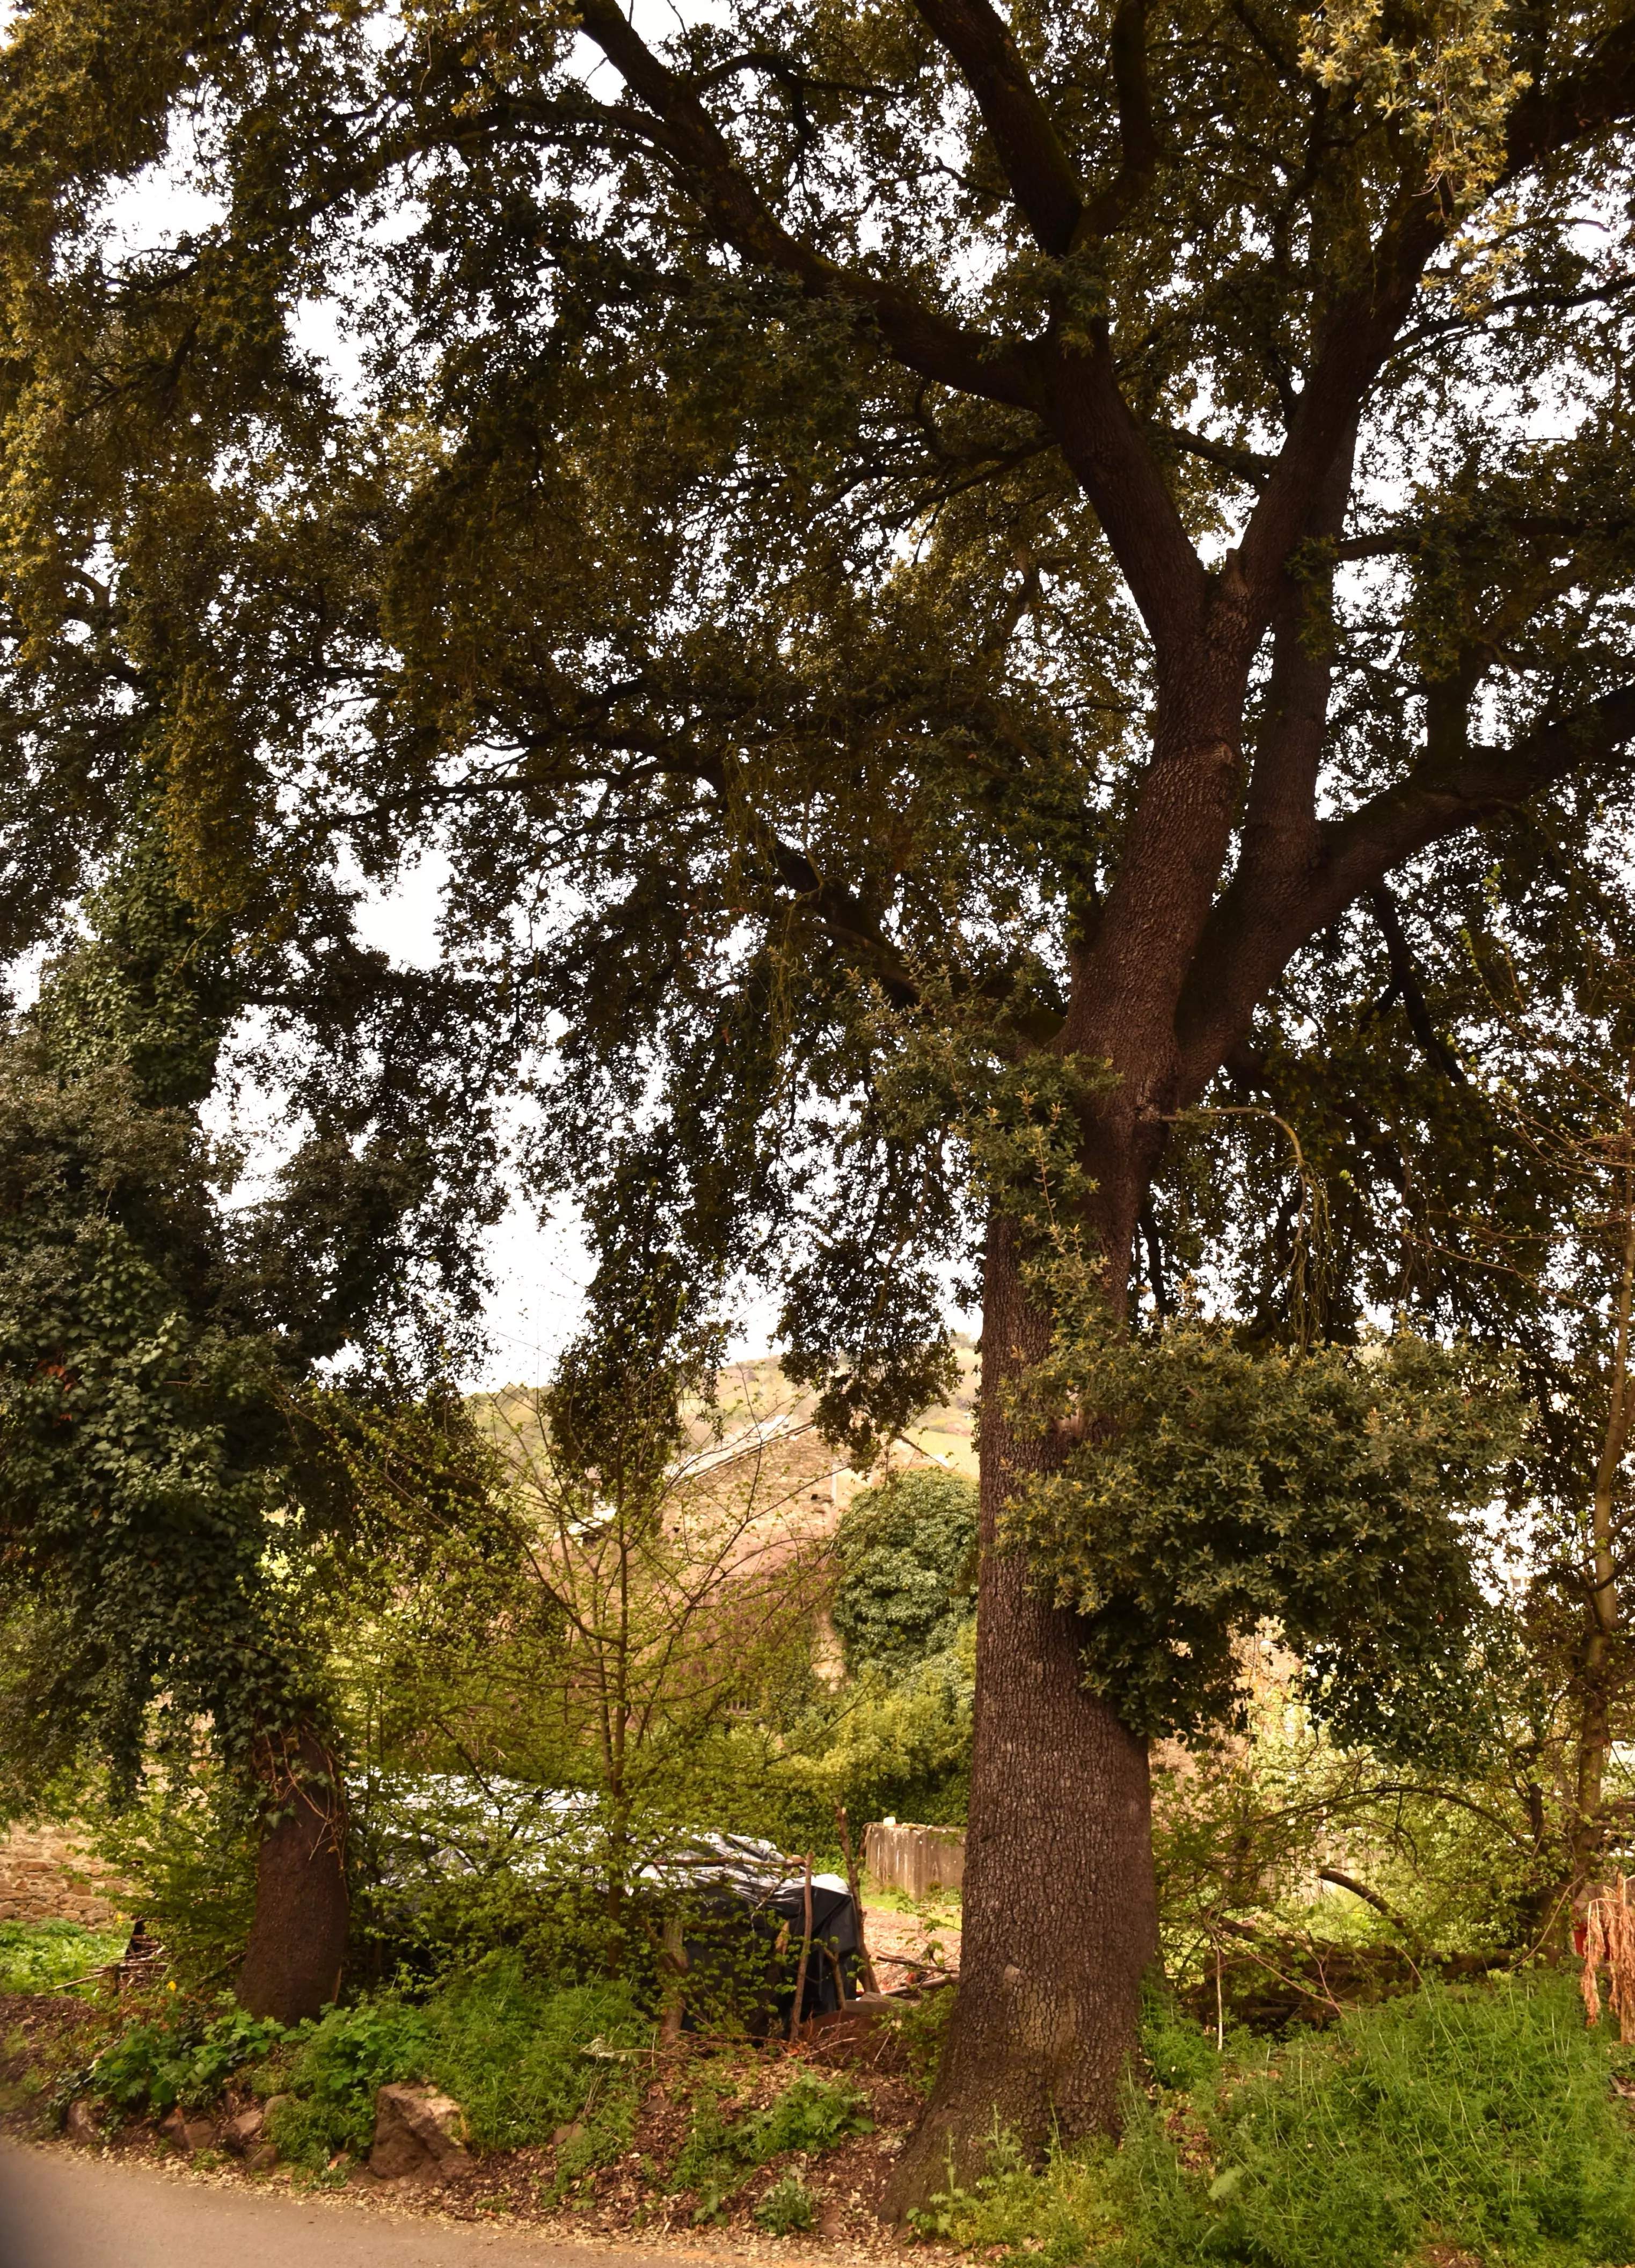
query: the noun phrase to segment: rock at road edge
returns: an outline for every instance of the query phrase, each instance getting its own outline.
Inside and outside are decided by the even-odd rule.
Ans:
[[[227,2121],[222,2131],[221,2139],[227,2149],[235,2154],[245,2155],[261,2140],[266,2117],[265,2107],[258,2104],[251,2107]]]
[[[92,2145],[100,2140],[100,2126],[90,2102],[82,2099],[73,2102],[69,2107],[64,2119],[63,2132],[69,2142],[79,2146]]]
[[[383,2086],[377,2094],[375,2131],[368,2164],[371,2173],[386,2181],[411,2176],[443,2182],[471,2169],[472,2161],[461,2140],[462,2112],[454,2100],[429,2088],[402,2084]]]
[[[191,2154],[216,2146],[217,2137],[214,2124],[208,2119],[187,2118],[178,2106],[160,2122],[159,2132],[173,2146],[185,2154]]]

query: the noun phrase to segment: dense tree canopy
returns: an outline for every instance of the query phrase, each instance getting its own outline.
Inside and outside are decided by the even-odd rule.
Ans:
[[[444,1406],[399,1418],[439,1319],[427,1143],[347,1142],[342,1111],[318,1119],[258,1197],[232,1204],[242,1160],[207,1134],[199,1110],[216,1086],[222,1041],[245,1006],[245,961],[276,960],[188,907],[147,798],[134,794],[108,875],[47,970],[38,1003],[0,1037],[0,1706],[6,1729],[0,1803],[26,1810],[49,1793],[54,1775],[103,1765],[128,1800],[158,1747],[182,1756],[204,1734],[239,1810],[284,1817],[298,1786],[329,1816],[340,1800],[324,1737],[320,1580],[326,1560],[377,1538],[387,1488],[372,1465],[414,1475],[421,1525],[442,1519],[465,1422]],[[333,1992],[339,1951],[309,1912],[295,1918],[317,1971],[293,1996],[276,1979],[264,1996],[277,2014],[311,2014]],[[344,1933],[343,1858],[337,1830],[328,1836],[335,1940]],[[344,1356],[351,1393],[314,1388],[318,1364]],[[480,1510],[482,1477],[468,1464],[460,1515]],[[292,1839],[309,1858],[313,1836],[291,1812]]]
[[[546,1172],[586,1167],[608,1108],[667,1093],[700,1243],[806,1241],[789,1321],[815,1362],[845,1347],[873,1394],[927,1339],[937,1305],[917,1255],[963,1234],[940,1137],[989,1058],[1048,1041],[1087,967],[1146,952],[1107,927],[1138,814],[1164,658],[1208,617],[1211,651],[1237,643],[1262,785],[1251,812],[1220,806],[1229,859],[1197,867],[1210,912],[1156,1112],[1196,1099],[1225,1056],[1248,1085],[1304,1028],[1256,1003],[1310,934],[1322,940],[1287,1000],[1374,1006],[1359,1047],[1415,1043],[1416,961],[1469,913],[1481,873],[1558,957],[1587,908],[1574,866],[1606,861],[1609,814],[1575,779],[1623,747],[1628,552],[1622,210],[1613,142],[1629,67],[1618,24],[1473,10],[1383,33],[1358,18],[1052,11],[1004,31],[984,8],[747,12],[650,50],[612,8],[571,16],[492,8],[28,10],[10,55],[9,576],[15,935],[60,898],[134,763],[153,772],[188,890],[269,929],[314,897],[338,840],[376,871],[429,838],[457,845],[450,944],[490,981],[464,1001],[471,1045],[554,1042]],[[1384,869],[1557,782],[1551,820],[1366,901]],[[161,160],[197,195],[197,219],[178,228],[156,197],[111,223],[107,194]],[[892,1020],[929,1005],[961,1038],[939,1083]],[[316,297],[345,309],[351,370],[314,355],[299,311]],[[1352,504],[1309,528],[1311,465],[1343,446]],[[1296,850],[1298,780],[1322,763],[1328,817]]]

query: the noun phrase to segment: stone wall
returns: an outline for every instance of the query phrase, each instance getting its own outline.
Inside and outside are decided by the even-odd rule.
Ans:
[[[82,1835],[71,1827],[51,1825],[18,1825],[0,1835],[0,1920],[39,1921],[64,1918],[94,1929],[116,1926],[128,1911],[126,1885],[86,1848]]]

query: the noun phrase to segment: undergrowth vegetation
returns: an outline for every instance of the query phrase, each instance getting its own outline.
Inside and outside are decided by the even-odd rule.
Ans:
[[[119,1959],[129,1938],[128,1928],[98,1932],[67,1919],[39,1922],[0,1921],[0,1992],[48,1992],[95,1975],[99,1969]]]
[[[1152,2017],[1144,2036],[1152,2087],[1131,2099],[1124,2141],[1057,2149],[1042,2172],[1029,2171],[1005,2135],[996,2132],[986,2173],[968,2190],[951,2183],[918,2218],[920,2233],[970,2248],[1023,2252],[1053,2268],[1197,2268],[1217,2261],[1254,2268],[1394,2268],[1439,2242],[1493,2267],[1600,2268],[1635,2257],[1635,2130],[1610,2084],[1621,2056],[1606,2032],[1589,2031],[1568,1984],[1543,1976],[1477,1988],[1434,1988],[1347,2016],[1331,2030],[1274,2043],[1232,2035],[1220,2052],[1208,2034],[1166,2012]]]
[[[1635,2258],[1635,2058],[1606,2023],[1589,2028],[1569,1977],[1544,1969],[1469,1984],[1438,1984],[1344,2014],[1322,2031],[1295,2024],[1277,2036],[1197,2025],[1168,1999],[1149,2006],[1122,2140],[1056,2146],[1040,2169],[996,2130],[981,2175],[946,2185],[914,2220],[914,2235],[984,2257],[1074,2268],[1417,2268],[1437,2260],[1498,2268],[1624,2268]],[[154,1993],[136,2016],[95,2001],[101,2049],[56,2073],[55,2107],[86,2097],[115,2119],[201,2113],[258,2097],[268,2104],[267,2135],[300,2182],[338,2182],[369,2150],[379,2087],[395,2080],[426,2081],[456,2098],[476,2157],[549,2144],[549,2154],[519,2162],[540,2208],[592,2204],[639,2163],[635,2224],[753,2227],[777,2239],[812,2233],[835,2186],[824,2161],[883,2124],[882,2150],[932,2080],[955,1992],[938,1989],[901,2007],[836,2069],[741,2040],[697,2037],[659,2050],[652,2012],[621,1982],[552,1985],[512,1953],[449,1975],[433,1987],[381,1990],[291,2029],[228,2007]],[[880,2094],[881,2055],[898,2076]]]
[[[565,2174],[593,2165],[629,2137],[652,2028],[626,1987],[615,1982],[554,1991],[529,1977],[517,1958],[501,1957],[446,1982],[418,2003],[390,1992],[328,2011],[318,2021],[286,2029],[234,2010],[211,2018],[189,2002],[122,2029],[91,2063],[67,2074],[59,2095],[87,2094],[128,2117],[203,2110],[219,2099],[229,2082],[270,2102],[267,2133],[287,2161],[317,2172],[342,2154],[358,2159],[369,2150],[378,2088],[398,2080],[429,2080],[460,2102],[468,2139],[479,2149],[504,2149],[538,2142],[565,2124],[579,2129]]]
[[[690,2088],[689,2135],[675,2161],[671,2187],[696,2193],[696,2224],[718,2220],[724,2205],[755,2170],[789,2152],[814,2154],[830,2150],[851,2134],[872,2131],[865,2095],[844,2079],[828,2079],[801,2071],[767,2106],[739,2110],[733,2100],[745,2074],[729,2069],[723,2073],[703,2071]],[[805,2186],[792,2174],[763,2200],[758,2218],[780,2235],[811,2224],[810,2201],[794,2194]]]

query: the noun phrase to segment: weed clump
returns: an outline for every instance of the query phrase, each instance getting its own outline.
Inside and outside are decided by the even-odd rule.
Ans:
[[[269,2120],[269,2137],[285,2157],[315,2169],[342,2151],[361,2156],[369,2147],[376,2090],[400,2080],[432,2082],[461,2103],[468,2139],[479,2148],[512,2148],[543,2140],[558,2124],[578,2124],[569,2174],[586,2169],[626,2138],[634,2122],[635,2062],[651,2039],[651,2029],[626,1986],[608,1983],[554,1991],[529,1977],[519,1958],[504,1955],[451,1980],[418,2007],[390,1994],[329,2013],[293,2039],[291,2053],[256,2076],[258,2090],[288,2095]]]
[[[811,2229],[814,2222],[815,2208],[813,2194],[798,2175],[787,2172],[755,2206],[753,2217],[759,2225],[779,2237]]]
[[[767,2106],[729,2116],[737,2075],[703,2074],[692,2089],[689,2132],[673,2169],[672,2190],[696,2193],[696,2224],[720,2220],[725,2205],[757,2169],[786,2154],[816,2154],[832,2148],[849,2135],[873,2130],[864,2095],[850,2082],[802,2072]]]

